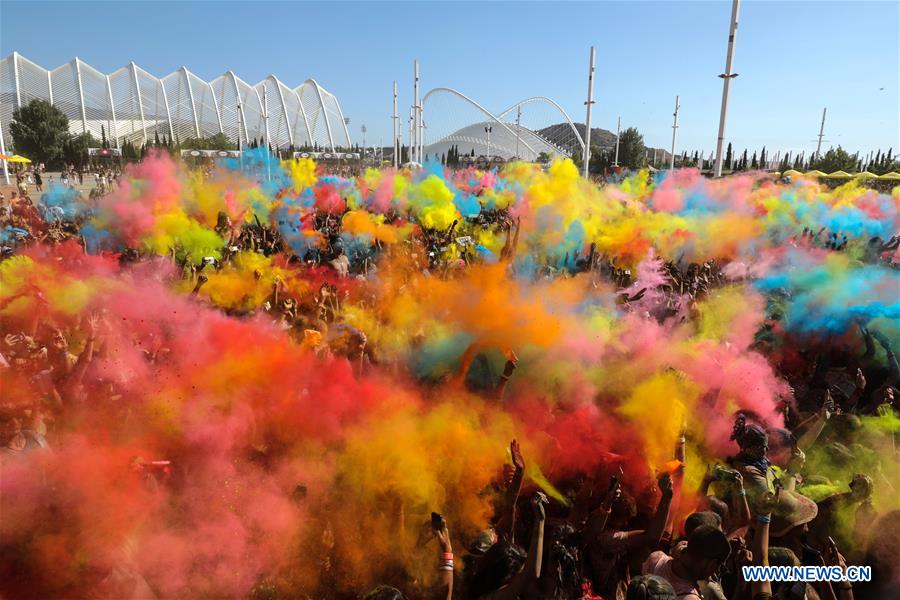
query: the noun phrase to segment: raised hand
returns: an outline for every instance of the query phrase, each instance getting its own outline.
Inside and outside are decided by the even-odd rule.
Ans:
[[[855,377],[855,386],[857,390],[861,391],[865,389],[867,381],[863,373],[861,368],[858,368]]]
[[[531,500],[531,505],[536,521],[542,521],[546,519],[545,507],[549,504],[549,500],[543,492],[537,491]]]
[[[513,439],[510,444],[510,452],[513,464],[517,470],[524,470],[525,466],[524,458],[523,458],[520,447],[516,439]]]

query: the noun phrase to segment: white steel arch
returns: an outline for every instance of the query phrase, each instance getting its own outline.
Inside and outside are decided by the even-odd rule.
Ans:
[[[476,101],[470,98],[464,94],[452,88],[441,87],[437,87],[426,93],[422,100],[423,110],[426,102],[433,94],[441,92],[452,94],[467,102],[480,111],[491,120],[506,130],[510,135],[515,136],[515,132],[505,123],[489,111]],[[534,154],[539,154],[533,147],[526,142],[522,141],[523,145]]]
[[[34,99],[43,99],[60,108],[69,118],[73,133],[87,132],[97,136],[105,126],[114,145],[119,146],[126,140],[138,143],[148,142],[154,133],[167,133],[172,140],[223,133],[236,143],[246,143],[255,138],[263,138],[276,149],[296,145],[317,143],[334,150],[343,144],[350,145],[351,139],[338,99],[311,78],[293,89],[271,74],[253,87],[229,71],[209,83],[183,67],[159,79],[132,62],[110,74],[103,74],[78,58],[52,70],[45,69],[15,52],[0,60],[0,129],[4,142],[10,142],[9,125],[13,111]],[[261,90],[274,94],[271,106],[264,106]],[[341,118],[341,128],[333,127],[332,118]],[[269,118],[272,122],[273,131],[267,131]],[[325,128],[316,126],[323,117]]]
[[[578,131],[573,121],[561,106],[549,97],[541,96],[534,96],[520,101],[506,109],[497,116],[501,119],[513,111],[531,102],[542,102],[548,104],[557,110],[569,125],[581,148],[583,154],[585,146],[584,140]]]
[[[313,86],[319,99],[320,105],[323,112],[329,139],[332,151],[335,150],[331,125],[327,110],[326,110],[323,97],[322,90],[318,83],[313,78],[306,81],[313,85]]]

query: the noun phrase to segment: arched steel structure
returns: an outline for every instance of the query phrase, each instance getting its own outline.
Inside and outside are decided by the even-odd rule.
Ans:
[[[572,120],[561,106],[550,98],[539,96],[528,98],[514,104],[499,114],[493,114],[478,102],[459,91],[452,88],[438,87],[425,94],[422,101],[425,121],[429,120],[427,101],[436,94],[445,93],[457,97],[485,116],[484,122],[473,122],[425,143],[425,154],[439,155],[445,152],[451,145],[468,144],[482,147],[488,153],[508,157],[517,156],[527,159],[534,160],[542,153],[564,155],[571,155],[571,149],[561,147],[553,141],[545,138],[536,131],[516,123],[517,114],[522,106],[537,102],[546,104],[559,113],[571,129],[579,149],[583,151],[584,143]],[[494,127],[489,135],[484,132],[485,125],[495,125],[499,127],[495,132]],[[508,119],[512,113],[512,120]]]
[[[338,99],[311,78],[293,89],[271,74],[256,85],[249,85],[230,71],[208,83],[184,67],[159,79],[132,62],[111,74],[104,74],[77,58],[53,70],[47,70],[15,52],[0,61],[0,141],[10,144],[9,125],[14,110],[37,98],[51,102],[68,116],[73,134],[88,133],[99,139],[103,130],[114,146],[128,140],[140,144],[157,136],[178,140],[224,134],[235,143],[266,139],[275,148],[311,146],[334,150],[351,147],[352,143]]]
[[[574,123],[565,110],[556,102],[549,97],[541,96],[535,96],[520,101],[514,104],[498,115],[498,118],[502,119],[524,105],[534,102],[542,102],[549,105],[557,110],[572,130],[575,140],[578,145],[583,156],[585,144]]]

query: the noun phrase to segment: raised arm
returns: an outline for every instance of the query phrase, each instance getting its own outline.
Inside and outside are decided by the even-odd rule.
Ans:
[[[510,444],[510,452],[514,470],[511,480],[504,495],[501,516],[497,523],[496,527],[499,532],[505,533],[510,541],[514,542],[517,503],[521,489],[524,475],[525,465],[521,450],[517,440],[513,439]]]
[[[86,371],[93,357],[95,341],[99,319],[99,315],[91,315],[88,319],[88,337],[84,348],[78,358],[70,374],[71,381],[76,382],[80,382],[83,378]]]
[[[540,577],[543,559],[544,535],[544,526],[546,518],[545,507],[549,502],[546,496],[541,492],[536,492],[531,502],[534,518],[534,522],[528,554],[524,568],[511,579],[510,583],[493,594],[492,600],[516,600],[525,592],[534,588]]]
[[[441,530],[434,533],[439,542],[439,559],[438,568],[440,572],[438,594],[435,596],[447,600],[452,600],[454,569],[454,557],[448,529],[446,522]]]

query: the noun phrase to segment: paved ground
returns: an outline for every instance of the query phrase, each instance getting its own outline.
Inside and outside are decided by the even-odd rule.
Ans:
[[[6,198],[9,198],[12,191],[17,191],[15,176],[10,172],[10,184],[7,185],[0,170],[0,190]],[[47,190],[51,182],[61,183],[60,172],[46,172],[42,174],[44,191]],[[81,190],[86,196],[95,185],[94,176],[84,176],[83,184],[75,187]],[[33,200],[37,200],[40,194],[34,185],[30,185],[28,189],[29,193]]]

